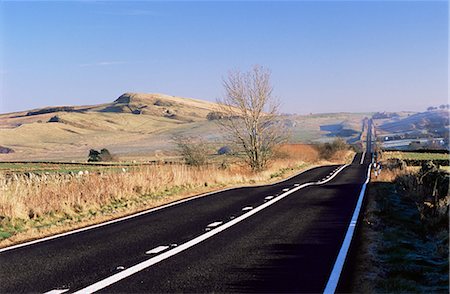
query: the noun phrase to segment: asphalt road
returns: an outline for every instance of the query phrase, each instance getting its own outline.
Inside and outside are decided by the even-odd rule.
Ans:
[[[269,292],[273,293],[288,292],[323,292],[346,232],[359,194],[367,172],[367,165],[353,165],[345,169],[332,181],[324,185],[304,188],[242,222],[191,248],[104,289],[106,293],[129,292]]]
[[[103,289],[106,292],[277,292],[318,292],[322,291],[337,255],[367,170],[367,165],[356,163],[346,168],[327,184],[307,187],[291,194],[248,218],[194,246]],[[165,252],[202,235],[210,229],[216,230],[225,224],[283,195],[286,189],[294,189],[296,185],[325,179],[339,166],[327,166],[313,169],[281,183],[273,185],[229,190],[198,198],[122,221],[26,246],[0,252],[0,292],[43,292],[59,289],[79,290],[160,254],[156,253],[146,254],[149,250],[166,246]],[[215,222],[217,227],[206,228]],[[269,196],[276,196],[271,200],[264,199]]]

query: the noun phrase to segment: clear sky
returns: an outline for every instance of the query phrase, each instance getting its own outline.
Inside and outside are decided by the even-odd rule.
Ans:
[[[214,101],[223,94],[222,79],[230,69],[247,70],[256,63],[271,69],[275,94],[281,100],[283,112],[296,113],[423,110],[428,106],[448,103],[448,1],[349,1],[227,2],[81,1],[0,1],[0,113],[46,106],[94,104],[112,101],[125,92],[161,93]]]

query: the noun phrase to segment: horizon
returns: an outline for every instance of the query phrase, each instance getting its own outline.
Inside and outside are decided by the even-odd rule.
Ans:
[[[172,95],[165,93],[151,93],[133,92],[127,91],[108,101],[100,101],[94,104],[66,104],[48,105],[25,109],[8,112],[4,112],[0,114],[8,114],[24,112],[36,110],[41,109],[57,107],[76,107],[97,105],[106,104],[111,104],[122,95],[127,93],[140,94],[144,94],[161,95],[179,98],[184,99],[191,99],[209,102],[216,103],[216,101],[211,101],[207,100],[199,99],[195,97],[177,96]],[[280,111],[280,115],[318,115],[327,114],[350,113],[359,114],[370,113],[374,113],[378,112],[383,113],[383,112],[390,113],[403,112],[407,113],[409,112],[413,113],[426,112],[426,109],[422,110],[414,110],[402,109],[404,110],[390,111],[385,111],[381,110],[379,111],[360,111],[355,112],[347,111],[323,112],[319,112],[301,113]],[[429,105],[438,107],[440,105]]]
[[[448,103],[448,1],[411,2],[407,1],[255,2],[124,2],[118,1],[96,2],[23,2],[1,1],[0,6],[1,23],[0,34],[0,113],[9,113],[45,107],[71,105],[91,105],[111,102],[124,92],[159,93],[214,102],[223,95],[222,79],[228,71],[237,68],[247,72],[253,64],[259,64],[271,69],[275,96],[281,100],[283,113],[307,114],[311,113],[425,111],[427,107]]]

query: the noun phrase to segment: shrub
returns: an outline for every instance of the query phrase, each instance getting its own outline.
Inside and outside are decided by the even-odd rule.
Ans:
[[[199,166],[207,164],[207,154],[208,150],[207,149],[206,144],[202,139],[198,138],[187,137],[181,136],[174,136],[172,139],[175,144],[176,144],[177,150],[181,157],[182,157],[186,164],[194,166]]]
[[[217,152],[218,155],[227,155],[232,153],[232,149],[228,146],[224,146],[220,148],[219,148]]]
[[[110,152],[106,149],[105,148],[100,151],[100,157],[101,161],[112,161],[113,159],[112,154],[111,156]]]
[[[104,148],[100,152],[96,150],[92,149],[89,152],[88,158],[88,162],[94,162],[107,161],[111,161],[113,160],[113,156],[111,154],[108,150]]]
[[[100,161],[100,152],[97,151],[93,149],[92,148],[89,152],[88,158],[88,162],[96,162]]]
[[[337,151],[345,150],[349,148],[349,147],[346,143],[342,138],[338,138],[333,141],[334,142],[328,143],[320,144],[317,146],[320,156],[325,159],[330,159],[334,156]]]
[[[213,112],[209,112],[206,117],[207,119],[207,120],[211,121],[214,120],[218,120],[224,118],[224,113],[216,111],[211,111]]]

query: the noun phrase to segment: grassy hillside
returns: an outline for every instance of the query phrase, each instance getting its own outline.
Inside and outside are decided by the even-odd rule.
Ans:
[[[159,94],[148,94],[126,93],[110,103],[87,106],[58,106],[0,115],[0,147],[11,148],[14,152],[0,154],[0,161],[31,160],[77,161],[86,160],[89,149],[107,148],[121,160],[148,160],[171,155],[174,147],[170,140],[173,135],[201,136],[220,145],[222,135],[216,123],[207,119],[208,113],[218,110],[215,103],[188,98],[177,97]],[[286,115],[284,120],[292,135],[290,141],[307,143],[329,141],[338,136],[343,137],[350,142],[357,140],[360,134],[362,118],[371,114],[334,113],[336,114]]]
[[[401,113],[397,116],[389,119],[375,120],[376,125],[378,126],[378,130],[383,134],[403,133],[418,132],[426,132],[432,134],[437,133],[441,134],[442,133],[448,132],[449,120],[449,115],[447,110],[438,110],[434,111],[430,111],[418,113]]]

